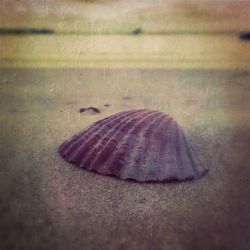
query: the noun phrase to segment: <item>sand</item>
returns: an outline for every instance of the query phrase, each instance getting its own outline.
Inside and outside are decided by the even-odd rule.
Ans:
[[[245,41],[241,41],[237,32],[228,33],[198,32],[191,32],[178,33],[162,34],[144,34],[136,36],[123,34],[105,35],[60,34],[50,35],[4,35],[0,37],[0,46],[2,49],[0,55],[0,67],[9,68],[82,68],[89,69],[87,68],[132,69],[188,69],[239,69],[250,70],[250,43]]]
[[[250,144],[250,89],[249,85],[250,75],[249,71],[229,70],[184,70],[88,69],[0,69],[0,107],[1,113],[0,132],[0,205],[1,217],[0,221],[1,249],[166,249],[250,249],[250,204],[249,200],[250,184],[249,148]],[[95,121],[117,112],[134,108],[151,108],[168,113],[174,117],[193,140],[199,153],[203,155],[210,168],[208,175],[197,181],[180,183],[144,184],[107,177],[79,169],[61,159],[57,152],[58,146],[67,138]],[[90,106],[97,107],[102,113],[79,113],[79,109]]]

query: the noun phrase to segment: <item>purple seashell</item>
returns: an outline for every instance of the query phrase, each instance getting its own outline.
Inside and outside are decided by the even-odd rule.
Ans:
[[[59,148],[59,154],[67,161],[72,163],[81,168],[98,172],[103,175],[113,175],[121,179],[131,179],[142,182],[151,181],[179,181],[197,179],[204,175],[208,170],[190,144],[183,132],[174,119],[163,113],[156,111],[143,109],[123,112],[116,114],[94,123],[87,129],[80,132],[62,144]]]

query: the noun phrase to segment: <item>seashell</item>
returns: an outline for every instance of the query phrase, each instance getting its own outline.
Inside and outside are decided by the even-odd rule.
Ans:
[[[142,182],[149,181],[180,181],[193,179],[197,179],[202,176],[207,172],[207,168],[200,159],[188,141],[183,132],[174,119],[161,112],[145,109],[140,110],[133,110],[119,113],[96,122],[86,129],[82,131],[63,143],[59,148],[59,154],[67,161],[81,168],[98,172],[103,175],[113,175],[121,179],[131,179]]]

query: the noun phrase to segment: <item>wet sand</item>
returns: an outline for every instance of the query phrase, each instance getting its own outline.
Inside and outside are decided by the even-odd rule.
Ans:
[[[249,71],[231,70],[199,70],[93,69],[0,69],[0,107],[1,113],[0,132],[0,152],[1,156],[0,169],[0,213],[1,249],[167,249],[250,249],[250,204],[249,200],[250,184],[250,158],[249,154],[250,140],[250,75]],[[210,168],[208,175],[197,181],[180,183],[146,184],[118,180],[114,178],[102,176],[76,168],[61,159],[57,153],[58,146],[67,138],[95,121],[117,112],[134,108],[151,108],[165,112],[173,116],[191,137],[198,150],[205,158]],[[98,107],[101,112],[96,114],[79,113],[80,107]]]

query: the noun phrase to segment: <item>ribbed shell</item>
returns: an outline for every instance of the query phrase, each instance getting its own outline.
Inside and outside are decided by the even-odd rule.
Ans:
[[[114,175],[121,179],[132,179],[138,181],[169,181],[174,180],[179,181],[191,179],[197,179],[206,173],[207,169],[200,160],[185,136],[181,129],[173,119],[165,114],[157,111],[142,109],[144,110],[134,110],[119,113],[99,121],[74,136],[62,144],[59,148],[60,155],[67,161],[72,163],[81,168],[92,170],[104,175]]]

